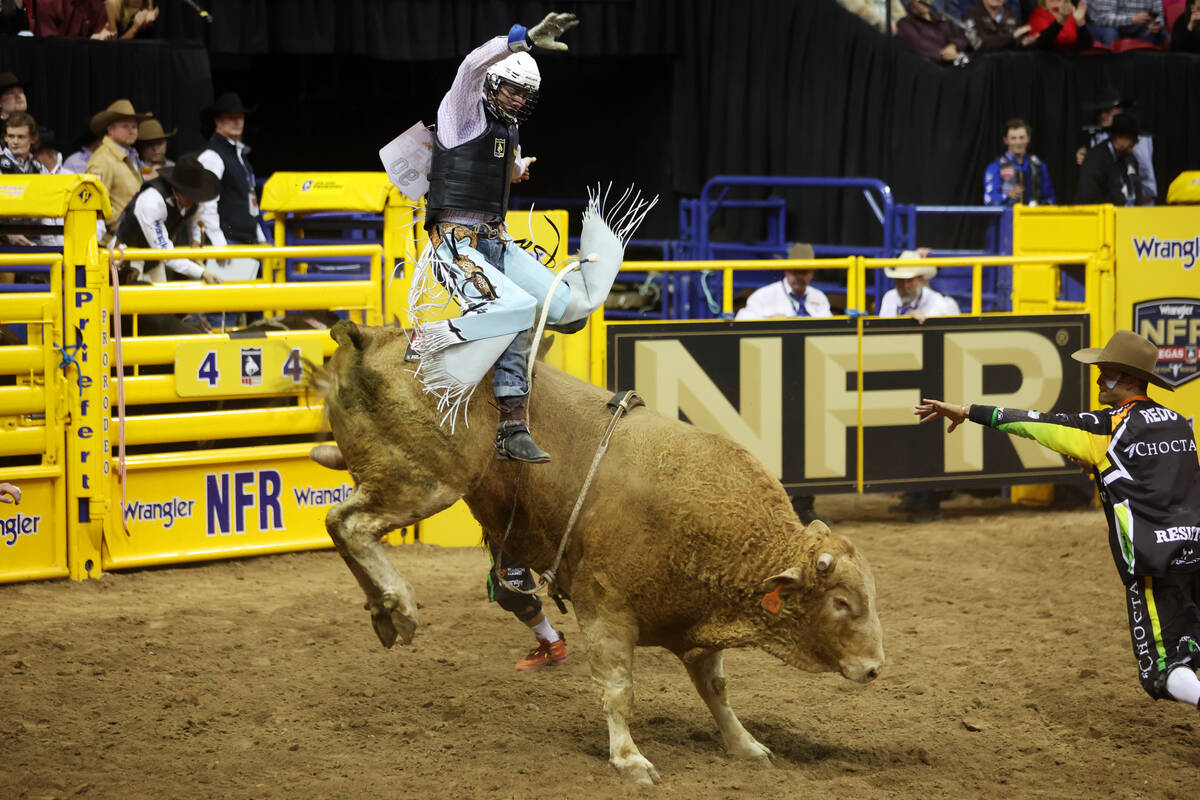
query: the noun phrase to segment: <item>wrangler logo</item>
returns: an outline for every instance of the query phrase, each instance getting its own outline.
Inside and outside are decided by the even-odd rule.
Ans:
[[[1200,252],[1200,235],[1186,240],[1160,240],[1156,237],[1139,237],[1133,236],[1131,240],[1139,263],[1148,260],[1182,260],[1182,268],[1189,271],[1195,265],[1197,256]]]
[[[0,536],[6,545],[11,547],[17,543],[18,538],[22,535],[36,535],[39,531],[41,516],[18,513],[13,517],[0,519]]]

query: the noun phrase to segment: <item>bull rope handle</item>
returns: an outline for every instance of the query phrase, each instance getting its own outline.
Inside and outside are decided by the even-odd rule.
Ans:
[[[554,563],[551,567],[542,573],[536,586],[530,590],[523,589],[512,584],[504,578],[498,564],[493,569],[493,573],[497,580],[508,590],[525,595],[534,595],[554,581],[557,575],[557,571],[563,559],[570,535],[577,520],[599,465],[609,446],[611,438],[619,421],[639,400],[634,392],[627,391],[617,406],[601,440],[561,538]],[[502,549],[510,533],[516,510],[516,496],[514,500],[507,527],[501,542]]]

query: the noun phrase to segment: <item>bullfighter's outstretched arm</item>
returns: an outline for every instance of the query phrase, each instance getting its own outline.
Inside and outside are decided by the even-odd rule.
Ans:
[[[943,417],[951,421],[948,431],[952,432],[957,426],[967,420],[1011,434],[1031,439],[1056,452],[1093,466],[1102,465],[1106,460],[1114,426],[1111,412],[1107,410],[1072,414],[1056,413],[1051,414],[979,404],[959,405],[932,399],[925,399],[914,409],[922,423]]]

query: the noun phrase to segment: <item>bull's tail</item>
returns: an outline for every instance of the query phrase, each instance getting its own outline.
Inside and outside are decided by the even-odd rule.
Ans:
[[[341,347],[351,347],[360,352],[366,347],[366,337],[362,329],[352,321],[346,320],[341,320],[334,325],[330,331],[331,336]]]
[[[327,418],[330,403],[336,403],[342,382],[341,378],[356,364],[361,363],[362,353],[369,338],[360,327],[353,322],[341,320],[330,329],[330,335],[339,346],[332,359],[324,365],[306,362],[305,366],[308,376],[307,385],[325,401]]]

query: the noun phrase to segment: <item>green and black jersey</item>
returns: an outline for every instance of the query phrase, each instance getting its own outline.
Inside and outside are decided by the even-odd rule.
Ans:
[[[1091,464],[1110,527],[1110,544],[1117,567],[1125,575],[1159,575],[1200,570],[1200,462],[1191,423],[1183,416],[1143,396],[1134,398],[1118,408],[1073,414],[1051,414],[972,404],[968,418],[980,424],[1037,441],[1048,448]]]

